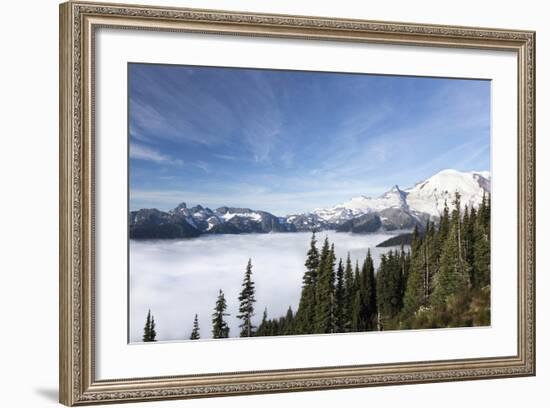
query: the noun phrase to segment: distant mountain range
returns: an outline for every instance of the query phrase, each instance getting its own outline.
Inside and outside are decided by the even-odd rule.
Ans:
[[[152,209],[142,209],[130,212],[130,239],[157,239],[195,237],[205,234],[230,234],[309,231],[331,229],[344,232],[367,233],[379,231],[410,230],[416,225],[423,227],[428,219],[438,218],[444,207],[446,201],[450,206],[456,191],[460,193],[463,206],[478,207],[484,195],[490,193],[490,172],[465,172],[449,169],[444,170],[406,190],[402,190],[396,185],[379,197],[358,196],[342,204],[327,208],[316,209],[309,213],[289,215],[285,217],[279,217],[265,211],[246,208],[222,207],[213,210],[199,205],[189,208],[184,202],[168,212]]]

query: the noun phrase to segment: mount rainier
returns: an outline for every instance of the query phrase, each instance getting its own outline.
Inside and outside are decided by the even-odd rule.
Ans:
[[[406,230],[411,229],[416,225],[423,227],[428,219],[438,218],[446,202],[451,205],[455,192],[460,192],[462,206],[477,207],[481,202],[484,194],[490,194],[491,177],[489,172],[464,172],[448,169],[440,172],[408,189],[402,190],[396,185],[379,197],[360,196],[333,207],[316,209],[308,213],[288,215],[284,217],[278,217],[268,212],[246,208],[222,207],[213,210],[199,205],[189,208],[184,202],[168,212],[152,209],[143,209],[131,212],[129,222],[131,239],[152,239],[194,237],[204,234],[228,234],[307,231],[332,229],[345,232],[366,233],[378,231]]]

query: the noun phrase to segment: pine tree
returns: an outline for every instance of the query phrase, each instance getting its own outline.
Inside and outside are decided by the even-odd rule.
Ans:
[[[320,257],[317,249],[315,232],[313,232],[305,264],[306,270],[303,277],[302,290],[298,308],[295,319],[296,320],[295,329],[297,334],[310,334],[314,332],[315,310],[315,301],[318,272]]]
[[[315,333],[330,333],[334,331],[333,305],[334,299],[334,266],[335,260],[334,245],[330,246],[328,237],[326,237],[321,251],[318,272],[318,280],[315,299]]]
[[[374,266],[370,250],[368,248],[367,254],[362,271],[364,286],[364,323],[365,325],[364,330],[374,330],[376,327],[377,305],[376,298],[376,284]]]
[[[196,313],[194,319],[193,324],[193,328],[190,336],[190,340],[196,340],[200,339],[200,332],[198,320],[198,316]]]
[[[149,309],[146,319],[146,323],[144,327],[144,333],[142,339],[143,342],[152,342],[156,341],[156,334],[154,316],[152,315],[150,310]]]
[[[344,331],[347,332],[351,331],[352,327],[352,318],[354,306],[355,298],[355,285],[351,261],[350,257],[350,253],[348,251],[344,272],[344,288],[343,309]]]
[[[361,313],[362,311],[362,305],[361,292],[356,290],[353,305],[351,331],[356,332],[362,331],[363,321],[363,317]]]
[[[450,217],[449,210],[447,202],[445,199],[444,204],[444,208],[442,213],[440,217],[439,228],[439,235],[441,247],[446,240],[448,236],[450,228]]]
[[[226,313],[227,305],[223,291],[220,288],[217,300],[215,306],[214,312],[212,316],[212,338],[228,338],[230,329],[225,320],[223,318],[230,315]]]
[[[447,237],[443,245],[440,264],[440,269],[435,280],[434,292],[432,298],[435,305],[440,308],[446,304],[449,296],[463,294],[469,287],[469,271],[464,259],[462,252],[462,237],[461,235],[462,225],[460,213],[460,196],[457,195],[451,221],[451,228]]]
[[[344,332],[345,326],[345,322],[344,309],[345,305],[344,270],[342,259],[340,257],[339,261],[336,274],[335,299],[334,311],[335,323],[335,332],[340,333]]]
[[[402,309],[403,305],[403,283],[398,254],[390,250],[388,253],[381,256],[381,261],[379,270],[376,277],[377,285],[377,299],[379,315],[378,320],[381,329],[385,329],[392,328],[392,321]]]
[[[256,336],[264,336],[268,335],[268,329],[267,306],[264,310],[261,322],[256,332]]]
[[[490,210],[485,195],[479,209],[478,215],[475,221],[473,235],[474,240],[473,247],[473,254],[474,261],[472,267],[472,286],[476,288],[482,288],[490,284],[490,263],[491,259],[490,252]]]
[[[294,334],[294,314],[290,305],[285,316],[281,334],[286,335],[290,335]]]
[[[466,263],[469,267],[470,277],[470,281],[473,287],[478,287],[476,282],[475,269],[474,262],[475,264],[475,255],[474,251],[475,245],[475,234],[476,212],[474,207],[470,209],[467,205],[464,210],[463,221],[463,250],[464,258]]]
[[[394,317],[399,313],[400,313],[403,307],[403,293],[404,291],[402,275],[402,270],[400,262],[400,257],[396,249],[395,251],[390,251],[388,258],[390,269],[390,285],[392,297],[391,303],[392,305],[392,311],[391,316]]]
[[[255,286],[252,277],[252,266],[251,259],[249,259],[247,264],[242,286],[242,289],[238,299],[240,303],[238,318],[242,320],[242,323],[238,326],[241,328],[240,337],[251,337],[254,333],[255,326],[253,325],[251,320],[254,315],[255,291]]]
[[[426,256],[427,266],[429,273],[427,285],[427,300],[429,305],[432,294],[433,294],[435,278],[439,270],[440,265],[441,247],[441,241],[439,236],[439,232],[436,228],[435,223],[432,221],[428,223],[428,232],[426,236],[427,246]]]
[[[435,273],[437,263],[434,258],[436,256],[436,252],[434,249],[434,242],[436,241],[435,234],[432,223],[428,220],[426,227],[424,240],[422,248],[423,252],[422,254],[424,259],[424,274],[423,281],[424,285],[422,306],[427,306],[431,295],[433,291],[433,277]]]
[[[407,281],[404,297],[404,308],[403,312],[405,318],[412,317],[421,306],[425,305],[425,299],[424,295],[425,285],[425,265],[423,253],[424,251],[424,244],[419,235],[418,229],[415,225],[411,246],[411,269]]]
[[[355,332],[363,331],[364,324],[363,313],[364,282],[362,281],[359,266],[357,261],[354,269],[353,290],[351,300],[352,304],[351,315],[351,324],[350,331]]]
[[[155,320],[153,314],[151,317],[150,337],[151,340],[149,341],[156,341],[156,334],[157,336],[156,329],[156,325]]]
[[[380,265],[376,275],[377,289],[377,298],[378,320],[378,330],[385,330],[384,322],[391,315],[391,297],[388,285],[388,278],[387,255],[383,253],[380,258]]]

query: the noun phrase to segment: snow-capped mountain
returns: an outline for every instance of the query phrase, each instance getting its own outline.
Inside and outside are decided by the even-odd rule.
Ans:
[[[446,201],[450,208],[456,191],[460,193],[462,206],[476,207],[480,204],[484,194],[490,193],[490,172],[461,172],[456,170],[446,169],[406,190],[402,190],[396,185],[379,197],[357,196],[346,202],[333,207],[317,209],[308,214],[292,215],[286,219],[296,225],[297,230],[326,229],[330,228],[342,231],[363,232],[372,232],[381,228],[385,230],[406,229],[411,229],[417,224],[423,226],[428,218],[438,218],[444,207]]]
[[[490,172],[461,172],[456,170],[448,169],[442,171],[406,190],[407,198],[407,202],[412,210],[422,213],[426,213],[436,217],[442,212],[446,200],[450,207],[456,191],[460,193],[462,206],[477,207],[481,202],[484,194],[490,193]]]
[[[329,223],[340,223],[366,213],[385,210],[385,209],[394,208],[408,210],[405,192],[401,191],[396,184],[387,192],[380,197],[372,198],[364,196],[356,197],[345,203],[326,209],[316,209],[312,212],[317,215],[322,220]]]
[[[263,211],[258,211],[246,208],[220,207],[215,210],[199,205],[189,208],[185,203],[181,203],[172,210],[165,212],[154,209],[144,209],[130,212],[130,238],[175,238],[194,237],[205,233],[216,234],[263,233],[270,232],[293,232],[297,229],[283,217],[277,217],[270,213]]]
[[[184,202],[168,212],[151,209],[132,211],[130,215],[130,238],[171,238],[192,237],[204,234],[228,234],[307,231],[330,229],[359,233],[411,229],[416,225],[423,227],[428,219],[438,218],[446,203],[451,206],[456,192],[460,193],[462,206],[478,207],[484,195],[490,193],[491,178],[489,172],[465,172],[449,169],[442,171],[406,190],[402,190],[396,185],[379,197],[358,196],[342,204],[327,208],[320,208],[308,213],[278,217],[268,212],[246,208],[222,207],[213,210],[199,205],[189,208]]]

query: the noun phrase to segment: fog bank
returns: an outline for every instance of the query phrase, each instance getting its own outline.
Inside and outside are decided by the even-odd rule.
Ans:
[[[199,315],[200,333],[202,339],[211,338],[211,317],[219,289],[224,291],[230,315],[227,319],[231,330],[230,337],[237,337],[239,333],[238,306],[238,298],[247,261],[251,257],[253,266],[253,276],[256,286],[255,323],[259,325],[264,308],[268,307],[268,317],[279,317],[285,314],[289,305],[296,311],[299,299],[306,255],[310,243],[311,233],[296,233],[245,234],[237,235],[209,235],[191,239],[156,241],[130,241],[130,342],[141,342],[147,309],[151,309],[157,324],[157,340],[188,340],[195,312]],[[319,248],[326,235],[335,246],[337,258],[345,259],[349,250],[354,265],[356,260],[361,264],[368,248],[371,248],[375,266],[379,265],[379,256],[393,248],[375,248],[377,244],[391,237],[389,233],[364,235],[324,231],[317,234]]]

